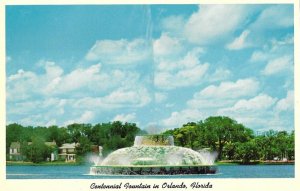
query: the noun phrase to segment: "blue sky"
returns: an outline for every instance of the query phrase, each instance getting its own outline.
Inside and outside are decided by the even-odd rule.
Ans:
[[[23,125],[57,125],[62,126],[72,123],[98,123],[117,120],[137,123],[143,130],[156,131],[179,127],[186,122],[203,120],[209,116],[222,115],[231,117],[257,131],[264,131],[269,129],[290,131],[294,129],[294,39],[293,6],[287,4],[273,5],[142,5],[56,6],[6,6],[6,29],[7,123],[17,122]]]

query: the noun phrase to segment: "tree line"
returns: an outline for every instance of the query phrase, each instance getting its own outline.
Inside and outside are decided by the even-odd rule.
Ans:
[[[295,136],[293,131],[289,133],[285,131],[278,131],[270,130],[257,135],[249,128],[228,117],[220,116],[215,116],[213,117],[209,117],[203,121],[196,122],[192,122],[185,124],[181,127],[165,131],[163,134],[173,135],[175,144],[181,146],[190,148],[196,150],[204,149],[209,149],[213,151],[218,151],[218,160],[242,160],[243,163],[247,163],[251,160],[272,160],[275,158],[294,160],[294,140]]]
[[[215,116],[196,122],[189,122],[181,127],[166,131],[161,134],[172,135],[174,138],[175,145],[190,148],[195,150],[208,149],[218,152],[218,160],[241,160],[246,163],[252,160],[272,160],[277,157],[292,160],[294,159],[294,131],[291,132],[270,130],[259,135],[256,134],[249,128],[231,118],[223,116]],[[137,127],[135,123],[123,123],[119,121],[114,122],[94,124],[72,124],[65,127],[52,126],[48,127],[42,127],[24,126],[14,123],[6,126],[6,149],[9,154],[9,148],[12,142],[21,142],[21,149],[25,154],[28,160],[35,162],[43,161],[52,152],[50,147],[43,143],[55,141],[58,147],[65,143],[79,143],[79,147],[75,150],[77,154],[82,156],[91,151],[91,145],[97,145],[102,146],[104,156],[113,151],[120,148],[132,146],[136,135],[140,135],[147,134],[147,132]],[[30,146],[27,142],[31,142]]]
[[[19,124],[14,123],[6,126],[6,150],[9,154],[9,148],[12,142],[20,142],[22,154],[26,156],[26,159],[35,162],[45,161],[53,150],[54,149],[44,144],[46,142],[55,142],[58,147],[65,143],[79,143],[75,153],[82,156],[91,151],[92,145],[98,145],[103,147],[103,154],[105,155],[112,151],[120,148],[132,146],[135,136],[139,134],[145,134],[146,132],[137,127],[135,123],[123,123],[119,121],[114,122],[104,123],[92,125],[90,124],[71,124],[65,127],[52,126],[46,127],[37,126],[39,127],[27,126],[25,127]]]

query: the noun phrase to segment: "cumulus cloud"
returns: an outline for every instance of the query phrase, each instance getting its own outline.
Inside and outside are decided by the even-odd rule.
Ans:
[[[251,45],[249,44],[251,43],[247,42],[247,38],[250,32],[249,30],[244,30],[246,31],[243,31],[241,35],[233,40],[231,43],[227,44],[226,48],[230,50],[239,50],[247,47]]]
[[[293,14],[291,14],[293,11],[293,6],[291,5],[273,5],[263,10],[260,14],[257,20],[253,23],[251,25],[249,28],[254,31],[269,30],[279,28],[293,27],[294,21]]]
[[[291,90],[287,92],[287,94],[286,98],[281,99],[277,102],[276,106],[276,110],[280,112],[283,111],[293,111],[294,109],[294,91],[291,91]]]
[[[164,127],[173,128],[181,127],[184,124],[188,122],[194,121],[198,121],[202,120],[204,115],[198,110],[196,109],[187,109],[177,112],[172,112],[170,117],[167,118],[162,120],[162,124]]]
[[[129,122],[135,122],[136,118],[136,113],[130,113],[128,114],[119,114],[115,116],[112,120],[113,121]]]
[[[270,60],[262,72],[262,74],[267,75],[271,75],[276,74],[282,72],[289,71],[293,71],[293,57],[290,55],[284,55],[284,56],[277,58],[273,60]]]
[[[219,86],[211,85],[205,88],[198,93],[194,94],[194,98],[203,97],[210,97],[215,98],[213,97],[222,98],[234,98],[239,97],[252,95],[256,93],[259,87],[259,83],[257,80],[250,78],[246,78],[248,79],[240,79],[235,82],[229,82],[231,81],[225,82],[221,82]]]
[[[188,20],[185,26],[185,30],[184,31],[185,35],[190,42],[202,45],[206,45],[217,41],[223,39],[233,32],[240,25],[244,22],[247,17],[250,9],[246,9],[244,5],[201,5],[196,13],[192,14]],[[230,19],[227,18],[230,14]]]
[[[132,107],[140,107],[144,106],[150,102],[151,98],[147,89],[143,87],[137,88],[139,87],[135,87],[132,89],[128,89],[120,88],[114,91],[113,91],[107,95],[102,97],[84,97],[79,99],[74,102],[74,107],[77,108],[99,108],[109,110],[117,108]]]
[[[93,120],[95,112],[111,111],[116,108],[121,109],[146,106],[152,99],[147,88],[147,84],[137,71],[116,69],[102,70],[101,64],[96,64],[85,67],[78,67],[67,73],[59,66],[52,62],[44,61],[40,66],[44,68],[44,73],[37,73],[30,71],[19,70],[18,72],[7,77],[7,91],[8,120],[18,122],[25,125],[42,125],[49,124],[55,121],[56,124],[64,124],[74,122],[89,122]],[[20,116],[17,120],[10,116]],[[78,109],[85,112],[80,114]],[[40,113],[43,115],[37,115],[34,113]],[[62,115],[66,113],[67,111],[68,115]]]
[[[41,126],[58,125],[58,124],[65,113],[65,108],[68,102],[64,99],[56,98],[46,98],[44,99],[31,100],[21,101],[7,102],[7,114],[8,121],[12,121],[24,125],[37,125]],[[16,118],[14,117],[19,116]]]
[[[73,92],[77,92],[79,94],[88,94],[93,93],[101,94],[115,89],[121,86],[126,88],[127,87],[135,86],[139,83],[140,75],[134,71],[127,71],[115,69],[107,71],[101,71],[101,65],[99,64],[92,65],[86,68],[77,68],[70,72],[65,74],[61,68],[53,63],[49,63],[45,65],[45,74],[37,74],[33,72],[20,70],[15,74],[9,76],[7,82],[7,100],[22,100],[27,99],[35,95],[48,96],[59,95]]]
[[[7,101],[8,101],[15,100],[13,101],[24,100],[30,98],[31,96],[36,94],[40,89],[39,83],[40,83],[38,76],[34,73],[29,71],[25,71],[21,69],[16,72],[18,73],[8,76],[7,81],[6,88],[7,92],[6,93],[6,97]]]
[[[119,40],[103,40],[97,41],[94,45],[89,51],[86,56],[87,61],[99,61],[105,64],[126,65],[132,65],[136,64],[141,63],[146,60],[148,60],[151,55],[152,50],[150,43],[142,39],[136,39],[129,41],[125,39]]]
[[[253,112],[257,112],[262,110],[266,110],[273,106],[276,103],[277,99],[265,94],[259,94],[259,95],[253,98],[246,100],[248,99],[243,99],[239,100],[235,103],[233,107],[221,109],[217,112],[221,115],[225,115],[229,113],[236,112],[234,113],[248,112],[246,113]]]
[[[91,111],[85,111],[85,112],[81,114],[78,118],[74,119],[68,120],[64,123],[64,127],[65,126],[75,123],[91,123],[91,121],[92,121],[94,117],[94,113]]]
[[[213,82],[225,80],[231,76],[232,74],[233,73],[229,70],[224,68],[219,67],[221,68],[217,68],[210,76],[209,74],[209,79],[207,79],[211,82]]]
[[[245,79],[240,79],[235,82],[231,82],[229,81],[225,82],[221,82],[218,86],[214,85],[210,85],[203,89],[198,92],[194,93],[193,98],[187,101],[187,105],[191,108],[210,110],[214,111],[219,108],[227,107],[233,104],[237,98],[248,97],[256,94],[259,89],[259,82],[254,79],[249,78]]]
[[[187,53],[184,58],[180,59],[176,61],[167,61],[169,60],[160,61],[156,67],[156,70],[154,78],[154,85],[159,88],[164,89],[173,89],[178,87],[182,87],[193,86],[198,85],[204,77],[209,67],[209,63],[200,63],[199,57],[203,50],[198,48],[195,48]]]
[[[162,57],[169,57],[169,56],[173,57],[177,55],[182,51],[183,47],[179,39],[172,37],[165,33],[163,33],[159,39],[154,40],[153,45],[153,50],[154,56],[157,60],[158,59]]]
[[[242,123],[248,127],[262,131],[265,131],[270,129],[277,130],[285,130],[289,129],[293,127],[293,117],[292,113],[286,113],[287,111],[291,112],[293,107],[293,92],[289,91],[286,98],[284,98],[278,101],[278,98],[269,96],[269,95],[262,93],[256,96],[249,99],[243,99],[237,100],[233,106],[223,108],[219,108],[216,113],[219,115],[226,115],[235,119]],[[284,111],[286,115],[279,112]]]
[[[285,55],[289,54],[292,55],[293,49],[294,39],[292,34],[287,34],[287,35],[281,38],[277,39],[272,39],[267,42],[263,47],[263,49],[257,50],[254,51],[251,56],[250,61],[251,62],[263,62],[277,58],[278,58],[279,55]]]

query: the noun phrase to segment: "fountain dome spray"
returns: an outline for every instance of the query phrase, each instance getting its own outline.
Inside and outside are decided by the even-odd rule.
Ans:
[[[206,152],[205,154],[193,150],[188,148],[174,146],[174,140],[172,136],[164,135],[148,135],[144,136],[136,136],[134,144],[132,147],[128,147],[117,150],[108,155],[100,164],[92,166],[90,169],[90,173],[95,175],[110,174],[137,175],[161,175],[165,174],[169,175],[184,174],[215,174],[217,169],[214,163],[216,156],[214,153],[210,154]]]

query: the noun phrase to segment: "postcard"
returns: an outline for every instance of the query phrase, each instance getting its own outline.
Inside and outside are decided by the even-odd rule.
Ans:
[[[204,1],[172,1],[168,2],[148,1],[91,1],[39,2],[1,1],[1,8],[1,82],[1,87],[2,160],[1,188],[5,190],[52,190],[130,190],[223,190],[298,190],[296,183],[299,179],[296,166],[298,133],[297,109],[298,99],[297,76],[299,61],[299,2],[289,1],[251,1],[247,2],[227,1],[208,2]]]

